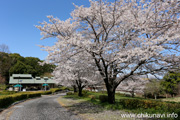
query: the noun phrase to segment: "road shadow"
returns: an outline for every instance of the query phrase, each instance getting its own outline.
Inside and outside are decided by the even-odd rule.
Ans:
[[[124,114],[128,114],[129,112],[121,110],[119,110],[107,109],[102,106],[95,104],[91,103],[91,101],[81,101],[83,102],[75,103],[72,105],[66,106],[66,108],[67,108],[69,112],[73,113],[75,115],[82,114],[80,115],[84,114],[92,116],[93,114],[98,120],[98,117],[103,116],[107,116],[109,118],[108,116],[112,116],[110,117],[114,118],[114,114],[116,116],[117,120],[121,120],[121,116],[119,115]],[[156,120],[158,119],[150,118],[130,118],[128,119],[127,117],[127,120]],[[71,100],[79,100],[79,98],[68,97],[64,97],[64,99]]]
[[[72,111],[70,112],[76,112],[74,113],[79,114],[94,113],[99,113],[104,111],[104,108],[102,106],[94,104],[89,101],[81,101],[83,102],[75,103],[72,105],[67,106],[65,107],[69,109],[68,110]],[[77,98],[67,97],[64,99],[77,100],[79,100]]]

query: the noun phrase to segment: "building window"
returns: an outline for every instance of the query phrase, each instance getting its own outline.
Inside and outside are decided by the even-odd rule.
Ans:
[[[41,78],[40,77],[36,77],[36,80],[41,80]]]
[[[13,79],[32,79],[32,77],[13,77]]]

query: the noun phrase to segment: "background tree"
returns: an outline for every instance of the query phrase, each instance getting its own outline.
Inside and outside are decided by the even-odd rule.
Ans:
[[[167,73],[163,78],[163,82],[162,80],[161,84],[163,86],[166,93],[166,94],[170,94],[172,97],[178,93],[178,85],[180,82],[180,73],[178,72],[171,72]]]
[[[180,2],[174,1],[150,0],[140,0],[136,1],[134,0],[128,1],[124,0],[115,0],[115,2],[104,2],[103,0],[95,1],[90,1],[90,7],[76,6],[75,10],[71,14],[71,18],[64,21],[48,16],[50,22],[43,22],[40,26],[36,26],[41,32],[43,36],[43,39],[52,37],[56,37],[57,41],[54,46],[49,47],[47,46],[42,46],[49,54],[46,61],[58,64],[62,59],[67,60],[73,56],[78,56],[81,52],[85,52],[89,60],[93,60],[105,83],[107,91],[109,103],[115,103],[115,91],[117,87],[122,81],[127,80],[134,75],[152,74],[156,76],[163,73],[174,66],[179,66],[179,49],[180,37],[179,30],[180,21],[179,16]]]
[[[9,48],[8,46],[4,44],[0,44],[0,52],[9,53],[10,53]]]
[[[162,83],[156,79],[152,79],[154,80],[149,80],[151,81],[147,83],[145,88],[144,91],[145,98],[148,94],[154,96],[154,99],[157,99],[157,95],[158,97],[162,92],[163,94],[163,88],[160,83]]]
[[[12,66],[13,66],[19,61],[23,62],[24,63],[25,62],[25,58],[19,54],[17,53],[12,53],[8,55],[12,58]]]
[[[49,74],[53,72],[53,70],[55,67],[55,65],[46,64],[42,65],[39,64],[39,62],[43,62],[38,58],[32,57],[23,57],[20,55],[16,53],[12,54],[10,54],[10,56],[12,59],[14,61],[10,70],[10,75],[15,74],[32,74],[33,77],[38,76],[44,76],[44,74],[48,75],[49,77]]]
[[[11,67],[11,69],[10,69],[10,74],[27,74],[28,69],[32,69],[30,66],[27,66],[23,62],[20,61],[17,61],[17,63],[15,65]],[[27,68],[29,68],[27,69]]]
[[[0,83],[7,84],[8,84],[9,78],[9,71],[11,67],[12,63],[12,59],[9,55],[8,53],[0,52]]]
[[[129,78],[129,80],[124,81],[118,86],[119,90],[126,91],[126,92],[130,92],[131,96],[134,97],[135,95],[135,93],[139,93],[142,94],[143,93],[147,83],[150,82],[148,80],[140,76],[141,77],[135,76],[133,78]]]
[[[52,64],[46,64],[39,66],[40,67],[36,70],[39,71],[41,72],[39,73],[38,74],[42,77],[46,77],[44,76],[49,77],[47,76],[52,77],[53,77],[51,73],[53,72],[56,67],[56,65]],[[41,62],[43,62],[42,60]],[[38,63],[38,65],[39,65],[39,64]]]
[[[4,44],[0,44],[0,83],[3,84],[7,84],[9,79],[9,71],[11,64],[11,59],[7,53],[10,53],[9,48],[8,46]]]
[[[38,76],[42,76],[40,77],[46,76],[50,77],[53,75],[50,75],[53,71],[56,66],[54,65],[48,64],[44,64],[43,66],[38,63],[43,61],[38,58],[32,57],[22,57],[20,54],[16,53],[10,53],[0,52],[0,83],[7,84],[9,83],[9,76],[13,74],[32,74],[33,77]]]

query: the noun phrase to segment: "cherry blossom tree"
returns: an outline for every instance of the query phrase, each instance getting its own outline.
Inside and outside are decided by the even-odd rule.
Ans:
[[[124,81],[118,86],[119,90],[129,92],[133,98],[134,97],[136,92],[137,93],[143,94],[144,92],[145,87],[146,89],[146,84],[149,83],[149,80],[145,78],[136,76],[133,76],[133,78],[129,78],[128,80]]]
[[[75,10],[71,14],[71,18],[61,22],[61,20],[52,16],[48,16],[50,22],[42,22],[40,26],[36,26],[41,32],[43,39],[47,38],[56,37],[57,41],[54,46],[42,46],[49,54],[46,61],[58,64],[60,61],[64,61],[83,52],[87,56],[87,60],[93,60],[97,68],[103,79],[106,86],[108,97],[108,103],[115,103],[115,91],[118,85],[122,82],[133,76],[150,74],[156,76],[164,73],[166,70],[174,68],[174,66],[178,68],[180,59],[179,54],[180,36],[179,31],[180,19],[180,3],[176,0],[116,0],[113,2],[104,2],[103,0],[95,1],[90,0],[90,7],[78,6],[75,5]]]
[[[59,62],[59,63],[57,67],[53,73],[54,77],[55,75],[55,80],[59,83],[65,86],[71,86],[75,89],[76,88],[78,88],[78,95],[81,96],[82,96],[82,92],[83,88],[84,88],[88,85],[92,85],[98,82],[97,79],[99,75],[98,74],[96,71],[96,69],[93,64],[90,63],[92,62],[85,60],[85,59],[83,54],[78,55],[80,56],[76,56],[72,57],[66,61],[62,62],[63,61]]]

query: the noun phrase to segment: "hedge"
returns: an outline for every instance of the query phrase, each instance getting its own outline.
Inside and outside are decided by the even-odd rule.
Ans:
[[[11,95],[4,96],[0,96],[0,108],[4,108],[8,106],[17,101],[18,101],[30,98],[36,97],[40,97],[41,95],[41,93],[37,93],[31,92],[33,93],[19,93]]]
[[[53,92],[52,93],[60,91],[62,91],[62,89],[60,88],[52,88],[49,90]]]
[[[118,101],[118,105],[119,104],[123,106],[123,108],[128,109],[140,109],[138,108],[146,109],[150,109],[159,112],[165,112],[174,113],[172,112],[179,114],[180,116],[180,103],[166,102],[152,100],[148,100],[134,99],[121,99]]]
[[[52,93],[52,91],[44,91],[40,93],[43,95],[53,94]]]
[[[0,95],[8,95],[18,93],[15,91],[0,91]]]
[[[49,90],[53,93],[65,90],[69,90],[70,89],[66,87],[63,87],[59,88],[52,88]]]
[[[69,92],[65,95],[74,95],[74,93],[73,92]]]
[[[49,90],[51,91],[47,91],[33,92],[27,92],[19,93],[4,91],[6,92],[0,92],[0,94],[4,95],[2,96],[0,96],[0,108],[4,108],[8,106],[17,101],[18,101],[30,98],[36,97],[40,97],[42,93],[42,95],[52,94],[52,93],[64,90],[70,90],[66,87],[62,87],[60,88],[53,88]]]

